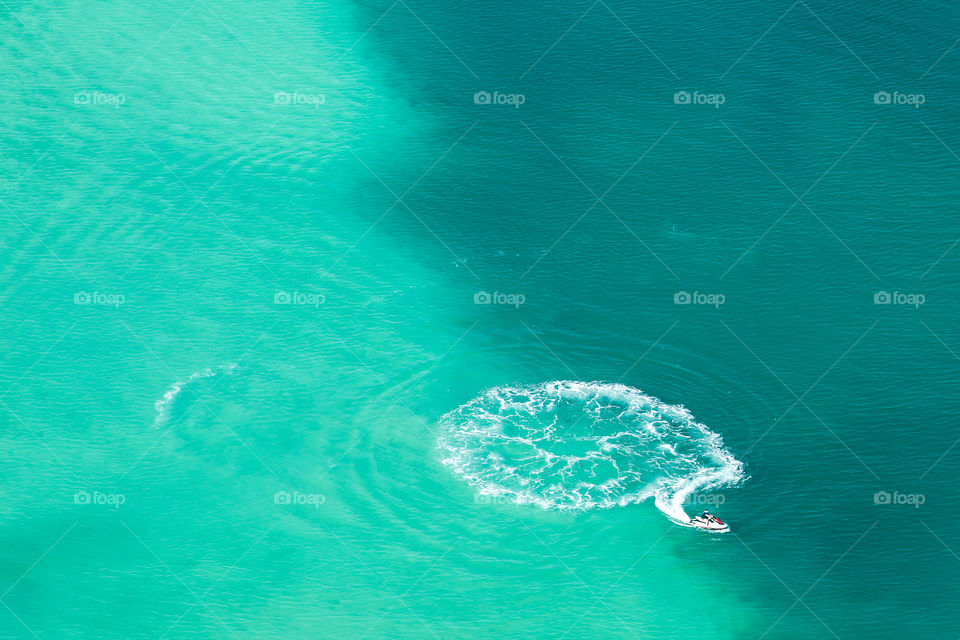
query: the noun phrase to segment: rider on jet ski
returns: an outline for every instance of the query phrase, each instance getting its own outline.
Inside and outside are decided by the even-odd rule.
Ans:
[[[708,509],[704,509],[703,513],[699,516],[699,517],[708,522],[712,522],[712,521],[716,520],[716,517],[711,514]]]

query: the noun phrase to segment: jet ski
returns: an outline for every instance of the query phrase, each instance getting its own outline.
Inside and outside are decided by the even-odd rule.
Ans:
[[[692,518],[687,524],[688,527],[698,528],[714,532],[721,533],[730,531],[730,526],[715,516],[707,516],[699,515]]]

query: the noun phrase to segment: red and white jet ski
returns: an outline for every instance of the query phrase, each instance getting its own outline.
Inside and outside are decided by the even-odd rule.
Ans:
[[[692,518],[686,525],[691,527],[719,533],[730,532],[730,526],[715,516],[711,515],[705,516],[699,515]]]

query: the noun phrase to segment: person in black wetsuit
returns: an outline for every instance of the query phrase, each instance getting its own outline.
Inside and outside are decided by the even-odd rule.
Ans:
[[[716,519],[715,518],[709,511],[708,509],[704,509],[704,510],[700,517],[707,521],[707,522],[711,522]]]

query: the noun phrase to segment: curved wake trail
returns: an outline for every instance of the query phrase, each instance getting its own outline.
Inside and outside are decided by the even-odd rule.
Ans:
[[[682,506],[690,494],[738,484],[744,479],[742,464],[724,446],[721,436],[695,420],[684,406],[667,404],[630,386],[597,382],[555,381],[534,385],[497,387],[442,416],[438,445],[442,462],[484,495],[501,496],[520,504],[533,504],[545,509],[582,510],[622,506],[654,498],[655,505],[668,517],[683,524],[690,521]]]
[[[223,373],[228,373],[234,370],[238,366],[234,363],[213,369],[207,368],[192,374],[184,380],[179,380],[172,384],[160,399],[155,404],[156,416],[152,426],[157,427],[163,423],[168,417],[170,408],[177,397],[183,389],[197,380],[214,376]]]

